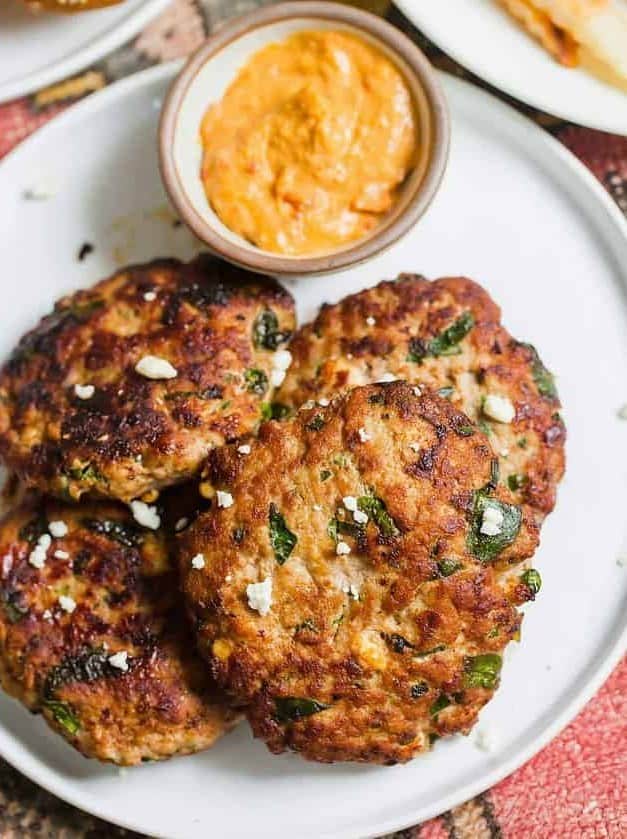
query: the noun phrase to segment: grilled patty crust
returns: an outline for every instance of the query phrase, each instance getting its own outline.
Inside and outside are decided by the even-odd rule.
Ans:
[[[401,274],[396,281],[383,282],[375,287],[350,296],[336,304],[323,306],[315,320],[297,331],[289,347],[294,361],[275,400],[293,409],[310,400],[325,399],[350,386],[398,378],[435,388],[474,421],[480,422],[499,458],[502,479],[507,482],[518,500],[534,511],[539,522],[554,508],[557,486],[564,473],[565,428],[559,414],[560,405],[553,378],[532,346],[516,340],[500,325],[500,309],[478,284],[461,276],[430,281],[416,275]]]
[[[291,296],[273,281],[237,269],[205,255],[186,264],[173,260],[160,260],[122,270],[97,285],[60,300],[34,330],[25,335],[0,373],[0,455],[27,485],[63,498],[79,499],[85,493],[128,501],[145,493],[185,480],[199,468],[211,447],[254,429],[290,357],[280,349],[294,328],[294,305]]]
[[[290,748],[313,760],[388,763],[408,760],[441,735],[468,731],[498,685],[502,649],[518,633],[521,617],[515,607],[536,593],[521,564],[537,547],[537,526],[498,479],[498,465],[486,436],[447,400],[403,382],[358,387],[323,407],[301,410],[292,421],[264,423],[248,454],[235,443],[210,453],[206,476],[216,491],[215,503],[180,538],[179,556],[185,594],[198,631],[200,653],[207,658],[216,680],[245,711],[255,733],[276,753]]]
[[[237,720],[219,695],[195,649],[195,643],[184,614],[178,587],[178,574],[170,558],[169,539],[164,531],[148,531],[138,526],[123,506],[110,502],[85,503],[78,506],[31,498],[5,517],[0,526],[0,680],[4,689],[33,711],[42,713],[49,725],[86,756],[126,766],[195,752],[207,748]]]

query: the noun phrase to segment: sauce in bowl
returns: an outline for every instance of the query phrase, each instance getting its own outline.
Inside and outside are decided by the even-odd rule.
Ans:
[[[302,255],[329,252],[365,236],[376,226],[397,200],[399,189],[417,162],[419,127],[412,96],[400,70],[379,49],[346,31],[299,31],[280,43],[273,43],[254,54],[227,89],[221,101],[209,107],[200,126],[203,149],[202,178],[208,201],[225,226],[265,251],[289,255]]]

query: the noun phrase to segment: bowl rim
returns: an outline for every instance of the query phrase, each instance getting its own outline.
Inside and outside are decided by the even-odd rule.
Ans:
[[[259,273],[289,276],[321,274],[348,268],[361,263],[388,248],[409,231],[429,207],[442,181],[448,160],[450,144],[450,118],[446,98],[433,67],[419,47],[399,29],[376,15],[358,8],[324,0],[290,0],[252,10],[232,19],[205,40],[187,61],[169,89],[162,107],[158,131],[158,155],[160,172],[166,191],[183,221],[213,253],[238,266]],[[431,114],[432,141],[429,158],[423,177],[401,214],[390,223],[347,248],[319,255],[289,257],[262,250],[252,250],[226,239],[196,209],[189,200],[178,173],[174,155],[174,139],[180,110],[192,82],[205,64],[228,45],[255,29],[294,18],[315,18],[343,23],[365,32],[381,42],[405,63],[421,87]]]

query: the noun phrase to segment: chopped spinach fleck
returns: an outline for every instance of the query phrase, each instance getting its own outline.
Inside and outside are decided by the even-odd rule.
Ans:
[[[254,369],[247,369],[244,374],[247,390],[258,395],[264,395],[268,387],[268,380],[266,374],[261,370],[252,368]]]
[[[64,658],[59,665],[52,668],[47,675],[43,689],[43,699],[47,701],[55,698],[55,692],[64,685],[75,682],[94,682],[107,676],[120,675],[121,671],[111,668],[108,662],[108,656],[102,648],[87,648],[75,655],[69,655]]]
[[[522,449],[526,449],[528,444],[528,441],[526,437],[521,437],[517,442],[517,446]]]
[[[507,479],[507,483],[510,490],[517,491],[523,488],[527,482],[527,478],[524,474],[515,473],[509,475]]]
[[[445,693],[441,693],[431,706],[429,712],[431,716],[437,716],[438,713],[452,704],[450,699]]]
[[[310,431],[320,431],[324,426],[324,420],[321,414],[317,414],[306,424],[305,428]]]
[[[70,467],[67,471],[71,478],[77,481],[83,481],[96,482],[100,480],[101,476],[98,470],[90,463],[84,464],[86,465],[75,467]]]
[[[411,686],[410,694],[412,698],[416,699],[428,693],[429,689],[428,682],[422,681]]]
[[[288,331],[280,331],[278,319],[276,313],[270,309],[265,309],[256,319],[253,326],[253,342],[256,347],[275,351],[279,345],[287,341],[292,334]]]
[[[521,576],[521,581],[530,589],[534,596],[541,590],[542,582],[540,573],[534,569],[527,569]]]
[[[466,311],[461,315],[449,326],[428,342],[414,337],[410,340],[407,360],[412,362],[421,363],[425,357],[430,356],[434,357],[456,355],[461,353],[460,343],[473,327],[475,323],[474,317],[470,311]]]
[[[477,424],[481,431],[488,437],[492,435],[492,429],[489,423],[483,419],[479,419]]]
[[[534,346],[530,344],[522,344],[531,351],[532,355],[532,369],[531,367],[532,376],[540,394],[545,397],[552,399],[558,399],[558,394],[553,374],[545,367],[538,354]]]
[[[514,541],[519,532],[522,518],[520,508],[514,505],[507,504],[489,496],[485,489],[474,493],[474,498],[467,543],[469,549],[474,556],[482,562],[488,564],[494,561],[503,550]],[[484,512],[489,507],[495,507],[502,513],[503,519],[499,533],[495,535],[488,535],[481,532]]]
[[[28,612],[28,608],[23,606],[20,600],[20,593],[16,591],[14,592],[3,590],[0,594],[0,601],[4,608],[8,621],[12,624],[18,623]]]
[[[68,704],[55,700],[46,700],[43,704],[45,708],[49,710],[57,723],[69,734],[73,736],[80,730],[80,722]]]
[[[437,565],[439,576],[444,577],[450,576],[462,567],[462,563],[452,558],[444,558],[436,563]]]
[[[465,437],[469,436],[473,436],[475,432],[474,426],[470,425],[461,425],[455,429],[457,434]]]
[[[381,633],[382,638],[392,649],[395,653],[402,653],[407,649],[415,649],[415,645],[410,642],[402,635],[395,633]]]
[[[40,536],[48,532],[48,523],[46,518],[42,513],[22,526],[18,534],[20,540],[26,541],[30,544],[33,544],[37,542]]]
[[[384,501],[379,497],[372,495],[366,495],[358,498],[357,504],[359,509],[367,514],[369,518],[374,522],[383,536],[388,537],[395,537],[399,535],[400,531],[392,517],[387,510]]]
[[[295,626],[294,631],[296,633],[303,631],[318,632],[317,627],[312,619],[307,619]]]
[[[465,670],[464,679],[465,687],[469,688],[480,687],[488,689],[492,689],[497,686],[502,664],[501,656],[493,653],[489,653],[467,658],[464,665]]]
[[[492,458],[490,466],[490,478],[484,489],[489,491],[496,489],[499,481],[500,473],[500,467],[499,462],[497,458]]]
[[[274,504],[270,504],[269,511],[269,526],[270,540],[275,556],[276,561],[281,565],[285,563],[291,554],[298,540],[296,535],[290,531],[283,516]]]
[[[269,403],[265,402],[261,404],[261,412],[263,420],[282,420],[288,418],[291,414],[291,409],[287,406],[278,402]]]
[[[234,542],[238,545],[242,543],[245,537],[246,532],[244,527],[237,527],[233,529],[231,536]]]
[[[348,464],[348,459],[346,455],[342,453],[333,456],[333,463],[341,468],[345,468]]]
[[[136,526],[130,522],[115,520],[103,519],[83,518],[80,523],[89,530],[127,547],[135,547],[143,543],[144,539],[144,533]]]
[[[330,705],[309,698],[293,697],[277,697],[275,700],[275,718],[278,722],[283,723],[293,722],[328,709]]]
[[[330,470],[326,469],[322,469],[321,471],[320,469],[320,478],[321,482],[325,482],[327,480],[332,476],[332,472]]]

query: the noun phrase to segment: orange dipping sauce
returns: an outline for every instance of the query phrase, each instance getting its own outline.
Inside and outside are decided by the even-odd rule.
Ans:
[[[202,179],[209,203],[226,226],[263,250],[288,255],[310,255],[330,251],[360,238],[372,230],[395,203],[400,186],[415,165],[418,145],[418,124],[411,93],[400,71],[381,51],[352,34],[339,31],[303,31],[258,51],[238,74],[220,102],[209,108],[200,127],[203,147]]]

